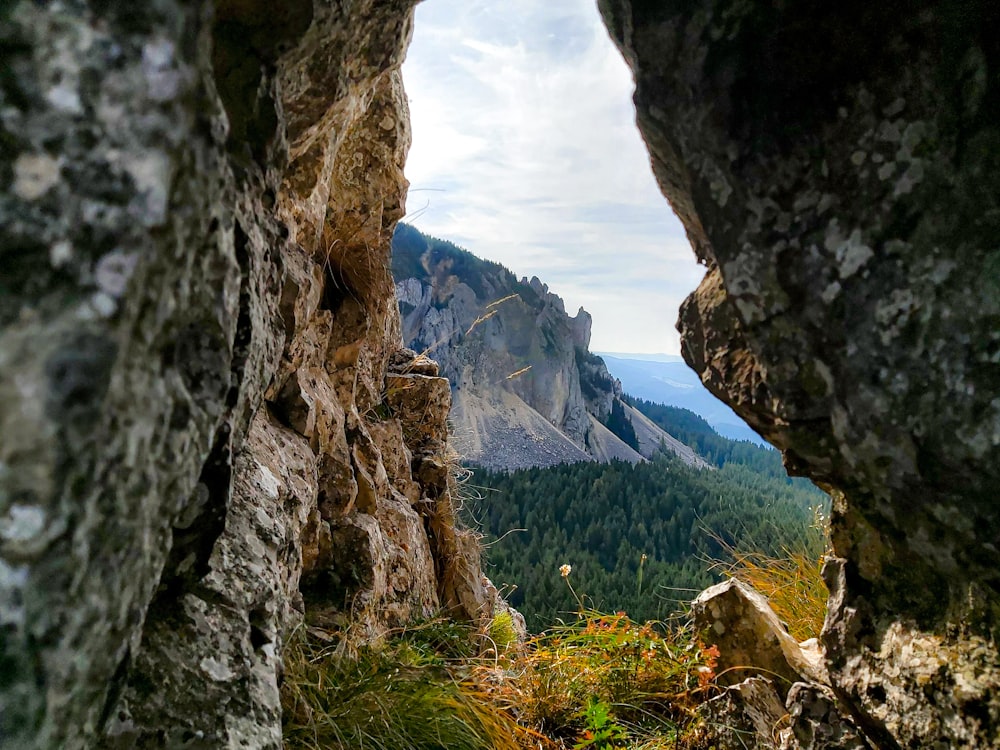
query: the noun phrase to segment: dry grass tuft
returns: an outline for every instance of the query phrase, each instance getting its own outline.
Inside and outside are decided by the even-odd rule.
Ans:
[[[284,747],[313,750],[439,750],[445,748],[460,750],[523,750],[531,733],[519,726],[510,714],[498,708],[468,669],[459,668],[465,659],[452,660],[442,646],[455,645],[455,634],[432,624],[422,632],[426,638],[417,637],[419,629],[381,649],[364,649],[354,660],[336,655],[334,647],[322,643],[302,632],[290,643],[285,658],[285,677],[282,689]]]
[[[819,508],[814,508],[814,519],[809,536],[795,549],[784,548],[781,556],[768,555],[748,547],[739,548],[719,540],[730,560],[715,563],[727,576],[737,578],[751,586],[766,597],[777,615],[787,626],[790,634],[799,642],[818,636],[823,626],[829,593],[822,578],[821,571],[825,556],[829,551],[829,534],[828,521]]]

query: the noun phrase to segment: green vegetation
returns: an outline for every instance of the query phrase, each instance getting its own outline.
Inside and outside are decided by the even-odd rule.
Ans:
[[[782,464],[780,452],[745,441],[732,440],[719,435],[704,418],[687,409],[655,403],[625,395],[623,399],[664,430],[695,450],[708,461],[719,468],[733,463],[746,466],[756,472],[791,484],[801,491],[815,495],[817,504],[827,502],[826,495],[806,479],[789,477]]]
[[[717,650],[700,642],[690,629],[676,624],[652,623],[638,624],[622,613],[611,615],[582,610],[570,623],[556,626],[532,640],[510,660],[506,679],[499,682],[495,694],[504,703],[518,708],[519,721],[565,748],[610,750],[614,748],[677,748],[693,750],[706,730],[697,714],[697,706],[711,693]]]
[[[717,650],[700,642],[689,628],[652,623],[638,625],[623,614],[611,615],[580,611],[575,619],[521,645],[512,641],[507,648],[477,652],[477,644],[490,643],[470,627],[445,620],[433,621],[394,635],[379,647],[371,647],[350,658],[340,653],[333,634],[301,630],[287,647],[282,694],[284,746],[291,749],[458,750],[612,750],[666,749],[695,750],[702,748],[707,729],[697,715],[698,704],[710,693]]]
[[[380,647],[367,648],[353,658],[338,653],[334,640],[301,630],[289,645],[285,655],[285,676],[282,687],[284,747],[314,750],[354,750],[365,747],[374,750],[515,750],[527,746],[522,736],[528,733],[507,711],[499,710],[484,687],[468,670],[474,663],[472,634],[469,628],[443,619],[403,634]]]
[[[619,399],[614,399],[612,403],[612,408],[605,425],[613,433],[629,446],[638,452],[639,448],[638,439],[631,421],[626,416],[623,408]]]
[[[477,470],[470,484],[479,488],[479,499],[466,501],[466,510],[486,535],[487,574],[509,593],[508,600],[525,615],[530,629],[537,632],[580,607],[555,573],[562,564],[572,564],[577,590],[586,593],[586,606],[607,611],[626,611],[638,621],[665,619],[700,590],[717,581],[721,572],[711,561],[728,557],[728,549],[751,549],[778,558],[785,549],[797,549],[813,524],[813,507],[822,504],[816,494],[734,462],[716,470],[696,470],[671,457],[663,456],[637,466],[623,462],[567,464],[546,469],[523,470],[507,474]]]
[[[481,301],[490,301],[517,293],[528,306],[541,307],[541,301],[535,291],[527,284],[520,281],[511,271],[501,264],[482,259],[449,241],[426,235],[410,225],[398,223],[392,241],[392,275],[398,281],[409,278],[416,278],[430,283],[437,279],[435,289],[446,289],[450,286],[444,282],[447,276],[455,276],[471,287]]]

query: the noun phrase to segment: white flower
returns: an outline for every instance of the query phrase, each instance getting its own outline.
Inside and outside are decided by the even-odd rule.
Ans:
[[[559,569],[560,575],[565,578],[569,576],[572,570],[572,566],[568,564],[563,564]]]

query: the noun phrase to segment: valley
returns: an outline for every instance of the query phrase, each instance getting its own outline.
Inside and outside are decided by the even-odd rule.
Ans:
[[[755,550],[771,556],[799,548],[818,561],[823,537],[809,531],[817,510],[827,508],[829,498],[806,480],[788,478],[779,455],[709,393],[679,358],[662,355],[598,355],[589,351],[591,316],[582,308],[571,318],[559,297],[537,278],[524,279],[447,241],[429,237],[402,223],[394,238],[393,266],[406,346],[436,360],[452,387],[450,443],[472,475],[458,487],[464,521],[484,535],[485,571],[537,633],[579,608],[559,572],[560,565],[572,564],[574,584],[588,606],[601,611],[626,611],[637,620],[670,618],[700,590],[717,581],[730,549]]]

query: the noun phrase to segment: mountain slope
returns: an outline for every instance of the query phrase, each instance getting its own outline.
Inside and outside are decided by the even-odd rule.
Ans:
[[[629,395],[655,403],[685,408],[699,414],[722,436],[735,440],[747,440],[760,445],[767,445],[763,439],[743,422],[731,409],[708,391],[694,372],[678,356],[611,353],[599,353],[613,376],[621,381],[624,389]]]
[[[638,462],[664,447],[692,466],[707,467],[706,461],[647,420],[638,429],[645,435],[637,450],[610,428],[613,407],[635,419],[637,413],[621,402],[621,389],[600,358],[588,351],[592,317],[582,308],[570,318],[562,300],[537,279],[519,279],[503,266],[479,258],[449,242],[425,236],[414,228],[400,223],[393,240],[393,268],[406,345],[435,359],[453,387],[452,439],[465,461],[493,468],[510,469],[591,460],[606,461],[615,459]]]

